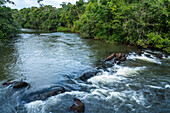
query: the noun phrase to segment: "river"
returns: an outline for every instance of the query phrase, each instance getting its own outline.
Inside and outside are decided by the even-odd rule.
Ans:
[[[0,48],[0,113],[73,113],[67,109],[74,103],[73,98],[79,98],[85,105],[85,113],[152,113],[166,113],[170,112],[170,56],[161,58],[156,58],[153,54],[158,53],[163,54],[161,51],[143,50],[143,54],[141,56],[136,53],[140,50],[135,47],[127,47],[127,45],[115,44],[109,44],[105,42],[97,40],[87,39],[80,38],[78,34],[72,33],[63,33],[59,32],[51,33],[36,32],[33,30],[23,29],[24,32],[17,37],[11,40],[7,46]],[[27,96],[32,93],[46,90],[59,86],[63,87],[68,90],[64,93],[50,97],[46,100],[28,101]],[[105,68],[105,69],[99,67],[106,64],[102,61],[113,52],[116,53],[124,53],[128,55],[127,60],[118,65],[114,64]],[[30,84],[30,87],[17,90],[13,89],[11,85],[7,86],[1,85],[8,80],[13,80],[18,81],[23,80]],[[86,82],[79,79],[83,74],[83,73],[95,70],[101,70],[96,76],[89,78]],[[147,58],[146,53],[151,56]]]

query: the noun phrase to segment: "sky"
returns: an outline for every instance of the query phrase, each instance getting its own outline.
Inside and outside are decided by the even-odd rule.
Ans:
[[[15,5],[9,4],[6,5],[10,7],[13,9],[21,9],[25,7],[28,8],[28,7],[37,6],[38,8],[39,4],[38,5],[37,0],[10,0],[12,1],[16,4]],[[61,6],[59,5],[63,2],[69,2],[73,4],[77,3],[75,2],[79,0],[42,0],[44,1],[40,3],[43,3],[45,5],[52,5],[54,7],[60,8]]]

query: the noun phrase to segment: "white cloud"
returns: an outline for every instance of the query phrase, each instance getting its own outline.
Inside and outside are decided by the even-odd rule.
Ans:
[[[9,4],[6,5],[8,6],[14,9],[14,8],[21,9],[25,7],[28,8],[28,7],[37,6],[38,8],[39,4],[38,5],[37,0],[10,0],[12,1],[16,4],[15,5]],[[62,6],[59,5],[63,2],[69,2],[73,4],[77,3],[75,2],[79,0],[43,0],[42,4],[43,3],[45,5],[51,5],[58,8]]]

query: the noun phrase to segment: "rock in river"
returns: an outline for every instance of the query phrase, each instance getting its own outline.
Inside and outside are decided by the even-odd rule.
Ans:
[[[64,87],[58,87],[56,88],[48,91],[42,92],[38,92],[32,93],[25,98],[27,98],[27,102],[28,101],[31,102],[29,101],[41,100],[45,100],[49,97],[57,95],[65,92],[66,91]]]
[[[91,71],[87,72],[83,73],[83,75],[79,78],[83,81],[85,81],[90,78],[96,75],[99,71]]]
[[[123,57],[119,60],[121,61],[125,61],[126,59],[126,57]]]
[[[83,113],[85,111],[85,107],[84,103],[82,103],[79,99],[75,98],[74,99],[74,103],[70,108],[70,110],[74,111],[78,113]]]
[[[23,88],[28,86],[30,85],[26,82],[22,81],[8,81],[2,84],[3,85],[11,85],[12,84],[14,89],[18,89]]]
[[[158,58],[162,58],[164,56],[161,54],[156,54],[157,59]]]
[[[15,83],[17,84],[13,86],[14,89],[18,89],[29,86],[29,84],[25,82],[21,81],[22,82]]]
[[[111,60],[115,57],[115,53],[113,53],[104,60],[107,61]]]

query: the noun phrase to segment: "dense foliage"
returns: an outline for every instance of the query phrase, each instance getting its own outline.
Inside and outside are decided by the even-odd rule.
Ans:
[[[14,14],[15,19],[20,23],[22,27],[26,28],[41,29],[45,30],[68,31],[78,32],[82,37],[87,38],[92,38],[104,40],[113,43],[117,42],[128,43],[134,45],[138,45],[146,48],[151,47],[161,49],[166,51],[170,54],[170,34],[169,30],[170,26],[169,17],[169,0],[89,0],[88,2],[84,2],[84,0],[78,0],[74,6],[70,3],[61,3],[62,8],[57,8],[50,6],[43,6],[42,4],[40,8],[35,7],[29,8],[25,8],[18,11],[16,10]]]
[[[8,38],[15,36],[19,31],[19,29],[15,21],[14,22],[14,18],[12,16],[12,11],[8,6],[7,8],[4,4],[8,2],[9,3],[14,3],[8,0],[0,0],[0,45],[4,44],[4,43],[7,39]]]

